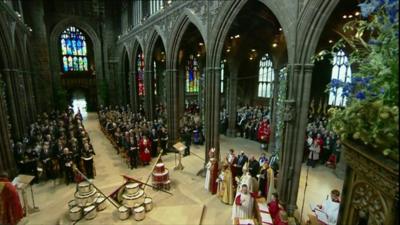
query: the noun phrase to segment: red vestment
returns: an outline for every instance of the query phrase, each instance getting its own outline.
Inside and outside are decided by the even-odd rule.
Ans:
[[[210,189],[209,189],[212,194],[216,194],[217,192],[218,182],[217,184],[218,172],[218,163],[216,162],[211,164],[210,173]]]
[[[259,126],[258,131],[257,137],[258,141],[262,142],[263,143],[269,144],[270,135],[271,131],[270,130],[270,126],[268,122],[264,121],[262,121]]]
[[[144,163],[146,163],[150,162],[151,158],[150,149],[151,151],[151,143],[150,139],[145,138],[147,139],[142,138],[139,142],[139,148],[140,152],[139,153],[140,160]]]
[[[268,202],[268,207],[271,217],[273,220],[278,216],[280,208],[279,207],[279,203],[275,200],[274,200],[269,203]]]
[[[12,183],[6,178],[0,178],[0,224],[9,225],[14,225],[18,223],[23,217],[23,210],[20,202],[18,193],[16,189]]]

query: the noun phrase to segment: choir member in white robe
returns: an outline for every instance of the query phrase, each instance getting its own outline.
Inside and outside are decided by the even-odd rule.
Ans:
[[[328,224],[326,225],[336,225],[340,206],[340,192],[336,189],[331,191],[330,197],[327,198],[322,204],[317,206],[318,207],[320,211],[324,212],[327,216],[327,220]]]
[[[253,218],[254,198],[250,192],[248,190],[248,186],[244,184],[242,187],[240,192],[238,192],[235,198],[232,211],[232,219],[234,222],[235,218],[242,219],[251,219]]]
[[[208,191],[209,191],[210,185],[210,174],[211,174],[210,170],[211,166],[211,161],[209,161],[206,165],[206,175],[205,179],[204,188]]]

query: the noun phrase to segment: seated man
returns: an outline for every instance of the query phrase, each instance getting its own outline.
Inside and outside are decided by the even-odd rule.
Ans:
[[[310,219],[315,221],[315,217],[320,223],[330,225],[336,225],[340,206],[340,192],[335,189],[331,191],[330,197],[327,198],[323,203],[324,204],[319,205],[314,209],[312,210],[317,214],[315,215],[309,215]]]

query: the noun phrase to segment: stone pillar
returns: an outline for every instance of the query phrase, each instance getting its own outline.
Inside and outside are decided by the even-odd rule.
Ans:
[[[166,69],[165,86],[166,84],[166,98],[167,118],[167,122],[169,141],[169,146],[171,146],[177,142],[178,138],[178,89],[177,91],[178,85],[177,81],[178,71],[175,69]]]
[[[136,71],[133,71],[129,72],[129,88],[130,102],[131,108],[133,112],[137,112],[139,108],[139,101],[137,89],[137,81],[136,79],[137,73]]]
[[[18,99],[15,95],[14,82],[12,76],[11,70],[9,69],[4,69],[3,71],[5,83],[6,94],[8,102],[10,106],[9,108],[11,112],[9,112],[10,114],[12,128],[12,132],[11,137],[12,135],[15,140],[20,140],[23,136],[23,129],[19,121],[20,115],[17,105],[17,99]]]
[[[277,106],[279,91],[279,86],[280,88],[279,81],[280,73],[279,69],[275,69],[274,72],[273,93],[271,111],[270,113],[271,117],[271,131],[270,142],[269,146],[268,151],[272,153],[275,151],[276,143],[275,145],[276,139],[276,134],[275,134],[277,126],[277,113],[278,109]]]
[[[285,141],[280,152],[280,165],[278,181],[278,190],[281,201],[286,207],[289,214],[292,215],[297,208],[296,204],[297,200],[301,170],[305,134],[306,130],[308,109],[309,103],[313,64],[293,64],[288,66],[288,86],[289,88],[287,100],[285,102],[284,120],[286,124],[283,140]]]
[[[205,132],[206,145],[205,154],[205,162],[209,161],[207,152],[211,148],[216,148],[216,154],[217,162],[221,161],[220,160],[219,131],[219,126],[220,96],[220,79],[221,67],[206,67],[205,86]]]
[[[36,120],[37,112],[36,106],[36,102],[34,92],[32,77],[31,78],[32,75],[33,74],[28,71],[23,71],[24,81],[28,105],[29,110],[28,114],[29,118],[29,122],[31,123]]]
[[[48,44],[48,40],[44,17],[44,7],[43,0],[33,0],[24,2],[30,10],[25,16],[27,23],[31,26],[32,30],[31,43],[36,43],[30,46],[30,51],[32,54],[32,68],[36,75],[34,80],[37,94],[36,98],[37,102],[37,107],[38,112],[42,112],[47,111],[53,108],[53,101],[48,98],[53,95],[53,83],[52,75],[50,71],[50,60]]]
[[[17,174],[17,169],[15,161],[11,150],[10,141],[10,135],[8,125],[8,114],[7,110],[6,91],[6,85],[2,80],[2,76],[0,73],[0,170],[7,171],[12,178]]]
[[[236,137],[236,131],[237,111],[237,92],[238,80],[237,75],[238,69],[233,67],[230,71],[229,82],[229,90],[227,98],[228,104],[228,115],[229,113],[228,125],[227,136],[232,137]]]
[[[145,94],[144,107],[147,117],[147,119],[152,121],[154,118],[154,90],[153,71],[149,69],[146,69],[144,72],[144,76]]]

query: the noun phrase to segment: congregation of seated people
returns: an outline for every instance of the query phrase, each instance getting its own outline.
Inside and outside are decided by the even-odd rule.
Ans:
[[[132,111],[129,106],[120,106],[110,106],[106,107],[100,106],[99,113],[99,120],[103,131],[113,144],[118,154],[122,154],[131,169],[136,168],[141,164],[145,166],[150,164],[151,158],[157,157],[160,151],[163,150],[163,154],[166,154],[168,150],[168,135],[166,126],[164,121],[162,118],[158,118],[153,121],[148,121],[145,116],[141,106],[140,105],[138,113]]]
[[[95,175],[95,170],[93,158],[95,154],[93,147],[90,142],[90,139],[82,123],[82,116],[79,110],[75,115],[73,108],[69,108],[63,112],[53,111],[49,114],[45,113],[39,115],[37,121],[31,125],[27,135],[21,140],[15,142],[11,139],[11,144],[18,169],[20,174],[27,174],[35,177],[33,182],[37,183],[41,180],[54,180],[64,177],[66,184],[82,181],[83,177],[79,173],[74,170],[74,167],[78,168],[87,178],[93,179]]]

